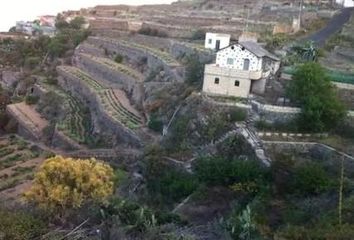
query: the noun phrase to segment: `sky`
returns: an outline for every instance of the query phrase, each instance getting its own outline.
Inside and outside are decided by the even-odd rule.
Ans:
[[[8,31],[11,27],[15,25],[16,21],[25,20],[34,20],[37,16],[44,15],[54,15],[65,10],[77,10],[84,7],[92,7],[96,5],[128,4],[131,5],[154,4],[168,4],[174,1],[172,0],[1,0],[0,5],[0,31]]]

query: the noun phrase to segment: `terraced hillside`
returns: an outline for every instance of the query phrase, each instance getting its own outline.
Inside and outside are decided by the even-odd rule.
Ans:
[[[56,94],[60,97],[63,102],[63,106],[65,113],[62,118],[58,119],[57,126],[57,130],[61,131],[62,133],[76,142],[80,144],[88,144],[92,141],[91,132],[92,125],[91,122],[91,118],[89,110],[77,99],[73,97],[70,93],[66,92],[62,89],[60,87],[46,84],[42,84],[42,86],[45,90],[45,92],[52,92]]]
[[[99,106],[101,106],[106,114],[110,116],[113,120],[120,124],[129,129],[134,129],[140,127],[143,123],[143,121],[139,114],[125,101],[120,100],[125,97],[124,93],[118,90],[114,90],[106,87],[86,73],[79,69],[74,67],[64,66],[59,66],[58,69],[59,73],[66,77],[70,79],[74,79],[78,81],[82,84],[86,86],[96,97]]]
[[[176,67],[180,66],[180,65],[177,60],[176,60],[167,52],[162,51],[158,49],[154,48],[144,45],[132,42],[127,42],[129,41],[115,39],[111,38],[101,37],[100,38],[96,37],[89,37],[89,42],[93,40],[93,42],[96,40],[104,42],[108,44],[112,44],[114,45],[137,50],[149,55],[150,55],[160,60],[170,67]]]
[[[134,79],[139,82],[142,82],[144,78],[142,74],[129,67],[122,64],[119,64],[107,58],[93,56],[93,55],[86,54],[82,53],[84,54],[78,54],[78,56],[86,60],[87,60],[91,61],[100,66],[102,66],[111,70],[114,71],[122,73]]]
[[[89,112],[86,108],[84,108],[80,102],[69,94],[66,94],[67,97],[65,101],[68,104],[70,113],[66,115],[62,122],[58,123],[58,130],[63,131],[65,135],[66,135],[81,144],[88,144],[91,140],[90,130],[91,126]]]
[[[21,138],[15,135],[0,138],[0,198],[5,199],[14,198],[21,194],[25,190],[26,190],[32,180],[34,171],[39,164],[44,160],[43,151],[38,147],[31,143],[27,142]]]

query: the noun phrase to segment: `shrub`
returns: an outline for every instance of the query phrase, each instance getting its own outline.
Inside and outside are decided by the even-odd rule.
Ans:
[[[114,176],[112,168],[105,164],[97,161],[95,159],[85,160],[66,158],[57,156],[48,159],[43,163],[36,175],[31,189],[25,193],[25,199],[30,202],[33,202],[48,210],[57,210],[61,211],[72,208],[79,208],[83,203],[88,201],[101,202],[105,201],[107,197],[113,193],[113,180]]]
[[[28,57],[25,59],[24,66],[30,69],[32,69],[39,65],[41,61],[41,58],[39,57]]]
[[[206,33],[205,30],[199,29],[197,30],[195,30],[192,35],[191,39],[196,40],[204,40],[205,38]]]
[[[256,182],[263,181],[265,176],[265,170],[262,169],[258,162],[249,160],[248,161],[238,160],[229,160],[219,157],[202,157],[197,160],[195,167],[195,172],[200,182],[204,183],[208,185],[218,185],[229,186],[236,183],[243,183]]]
[[[215,110],[214,112],[210,113],[210,114],[207,119],[207,124],[203,125],[202,129],[202,134],[205,139],[209,142],[216,139],[226,132],[230,127],[230,123],[228,118],[227,117],[227,113],[226,115],[223,111],[219,111]]]
[[[36,96],[35,96],[30,95],[26,96],[25,100],[26,104],[31,105],[36,104],[38,102],[39,98],[40,97]]]
[[[229,114],[230,114],[230,120],[233,122],[241,121],[245,121],[247,117],[247,111],[240,109],[234,109],[232,110],[231,110]]]
[[[78,30],[82,28],[82,25],[86,24],[84,23],[86,22],[84,17],[80,16],[77,16],[79,17],[75,17],[72,21],[71,19],[69,26],[70,27],[74,29]]]
[[[122,63],[123,61],[123,56],[119,54],[117,56],[116,54],[114,61],[117,63]]]
[[[152,36],[164,37],[168,37],[168,34],[166,32],[153,28],[147,27],[145,27],[141,29],[137,32],[140,34]]]
[[[162,133],[163,129],[163,123],[160,119],[159,120],[155,114],[152,114],[149,120],[148,125],[149,128],[159,133]]]
[[[45,226],[42,221],[27,213],[23,212],[4,209],[0,209],[0,233],[2,239],[21,240],[37,239],[43,234],[45,230]]]
[[[201,86],[201,85],[203,78],[204,65],[201,63],[197,54],[195,54],[187,56],[186,61],[186,72],[185,81],[190,85],[194,85]]]
[[[294,169],[294,189],[300,194],[306,195],[311,194],[318,194],[322,192],[327,190],[330,186],[330,179],[328,175],[325,171],[322,166],[316,163],[306,163]]]
[[[158,198],[160,197],[163,201],[168,203],[171,202],[177,202],[181,200],[191,194],[197,187],[197,181],[194,176],[184,171],[171,168],[166,168],[157,176],[149,176],[147,184],[150,193]]]
[[[144,173],[147,183],[147,188],[150,196],[154,196],[153,199],[154,201],[167,204],[179,201],[192,193],[197,187],[197,179],[191,174],[183,170],[179,169],[172,168],[161,161],[159,157],[163,154],[159,149],[153,148],[147,157],[146,166]]]

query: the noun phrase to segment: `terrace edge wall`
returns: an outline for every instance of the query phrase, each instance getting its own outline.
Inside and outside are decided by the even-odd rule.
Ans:
[[[109,53],[114,55],[119,53],[137,64],[143,64],[146,58],[146,63],[149,69],[149,73],[152,71],[161,67],[166,76],[165,81],[170,82],[168,81],[174,82],[172,81],[183,82],[184,80],[184,67],[182,66],[171,67],[162,60],[149,53],[148,51],[144,51],[133,47],[130,48],[116,43],[110,42],[107,40],[101,39],[94,37],[89,37],[87,40],[89,43],[100,47],[106,49]],[[144,74],[148,76],[150,74]]]
[[[90,109],[91,113],[92,122],[94,127],[94,131],[97,132],[106,134],[112,137],[114,144],[122,143],[127,143],[138,147],[142,146],[141,140],[132,130],[128,129],[108,115],[101,104],[99,98],[96,93],[76,79],[70,76],[58,68],[57,67],[57,71],[59,75],[58,80],[59,85],[81,100],[81,101],[86,102]]]
[[[142,106],[142,103],[144,95],[144,91],[142,91],[143,87],[143,82],[139,82],[135,79],[118,71],[115,71],[103,65],[98,65],[95,61],[88,58],[84,56],[75,56],[75,65],[86,72],[87,72],[91,75],[96,79],[104,79],[116,84],[119,84],[120,88],[126,92],[129,97],[133,100],[133,103],[139,105],[137,106]]]

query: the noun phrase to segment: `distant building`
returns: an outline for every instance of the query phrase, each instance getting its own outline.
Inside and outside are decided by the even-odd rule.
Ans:
[[[39,17],[40,26],[53,27],[55,27],[56,20],[56,16],[46,15],[42,16]]]
[[[48,16],[47,22],[39,20],[33,21],[20,21],[16,22],[16,32],[21,33],[28,35],[33,36],[43,35],[51,37],[55,36],[56,32],[55,22],[48,21],[49,17]],[[44,25],[41,24],[43,23]]]
[[[230,43],[230,41],[231,35],[227,34],[213,33],[206,33],[205,44],[205,48],[210,49],[212,49],[217,51],[220,49],[227,47]]]
[[[354,7],[354,0],[336,0],[336,3],[344,7]]]
[[[16,32],[17,32],[29,35],[34,35],[35,27],[36,27],[34,22],[26,21],[20,21],[16,22]]]
[[[248,41],[246,42],[240,42],[226,47],[217,52],[216,63],[206,65],[205,67],[203,87],[203,92],[214,95],[221,95],[247,98],[251,92],[260,94],[264,93],[266,82],[270,75],[276,73],[279,69],[280,65],[280,61],[277,57],[270,53],[255,42]]]

